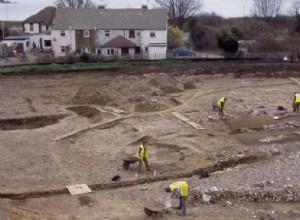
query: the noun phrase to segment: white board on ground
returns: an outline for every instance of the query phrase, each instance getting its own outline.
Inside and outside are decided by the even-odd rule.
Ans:
[[[179,113],[180,112],[172,112],[171,114],[178,118],[179,119],[185,122],[196,129],[200,130],[204,130],[205,128],[195,122]]]
[[[77,185],[72,185],[66,186],[69,191],[71,195],[78,195],[83,194],[90,193],[93,191],[87,186],[89,185],[83,184],[75,184]]]

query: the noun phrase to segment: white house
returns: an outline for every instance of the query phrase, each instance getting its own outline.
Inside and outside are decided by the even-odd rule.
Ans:
[[[45,8],[36,14],[29,17],[23,21],[23,25],[24,33],[27,34],[34,34],[43,32],[47,31],[51,29],[52,22],[55,12],[56,8],[50,6]]]
[[[101,7],[97,9],[69,9],[57,8],[51,29],[52,41],[52,49],[56,57],[64,56],[68,53],[80,53],[82,52],[99,54],[105,56],[131,56],[140,55],[142,59],[166,59],[167,41],[167,11],[163,9],[148,9],[146,6],[141,9],[106,9]]]

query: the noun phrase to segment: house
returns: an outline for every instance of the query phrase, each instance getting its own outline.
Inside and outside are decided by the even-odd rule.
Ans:
[[[102,6],[97,9],[69,9],[57,8],[51,29],[52,41],[52,48],[55,57],[64,56],[69,53],[94,53],[99,55],[111,57],[120,56],[139,56],[143,59],[166,59],[167,41],[167,11],[163,9],[149,9],[145,6],[140,9],[106,9]]]
[[[53,18],[55,14],[56,8],[50,6],[45,8],[36,14],[29,17],[23,21],[23,25],[24,33],[27,34],[33,34],[45,32],[45,31],[49,31],[51,28]]]

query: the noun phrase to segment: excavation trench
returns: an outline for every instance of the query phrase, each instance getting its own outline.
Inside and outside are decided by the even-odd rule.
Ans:
[[[165,175],[159,176],[155,176],[133,180],[122,181],[120,182],[114,182],[98,184],[92,184],[88,186],[94,191],[98,191],[105,190],[114,189],[133,186],[144,184],[170,180],[182,178],[189,178],[195,175],[199,175],[204,172],[210,173],[223,170],[241,164],[258,162],[266,159],[268,157],[265,155],[251,155],[238,158],[232,158],[227,160],[219,161],[215,163],[205,167],[196,169],[192,171],[188,172],[183,172],[175,174]],[[59,189],[52,189],[41,191],[31,191],[20,193],[0,193],[0,198],[7,199],[22,199],[35,198],[46,197],[65,194],[70,194],[66,187]]]
[[[32,116],[19,118],[7,119],[0,119],[0,130],[11,130],[30,129],[34,129],[44,127],[46,126],[55,124],[59,122],[59,120],[67,116],[67,114],[57,114],[55,115],[46,115]]]
[[[240,202],[299,202],[300,200],[300,189],[291,187],[289,188],[285,188],[281,190],[271,190],[265,191],[259,190],[253,191],[255,190],[241,191],[224,191],[212,192],[204,193],[207,195],[211,196],[210,202],[217,202],[228,201],[228,200],[232,201],[232,200]],[[203,192],[191,192],[192,200],[195,201],[202,201],[203,196]]]

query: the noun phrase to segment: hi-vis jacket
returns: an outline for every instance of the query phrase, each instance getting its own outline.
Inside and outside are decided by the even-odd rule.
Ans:
[[[144,144],[140,145],[139,150],[138,157],[141,159],[148,158],[149,156],[148,152],[148,148],[144,146],[142,145]]]
[[[177,182],[170,184],[169,187],[172,193],[175,190],[177,190],[179,194],[183,197],[187,197],[188,195],[188,185],[186,181],[177,181]]]
[[[220,109],[224,106],[225,105],[223,105],[225,101],[225,97],[222,97],[222,98],[218,100],[217,104],[217,108]]]
[[[298,93],[296,93],[295,96],[295,103],[300,103],[300,94]]]

